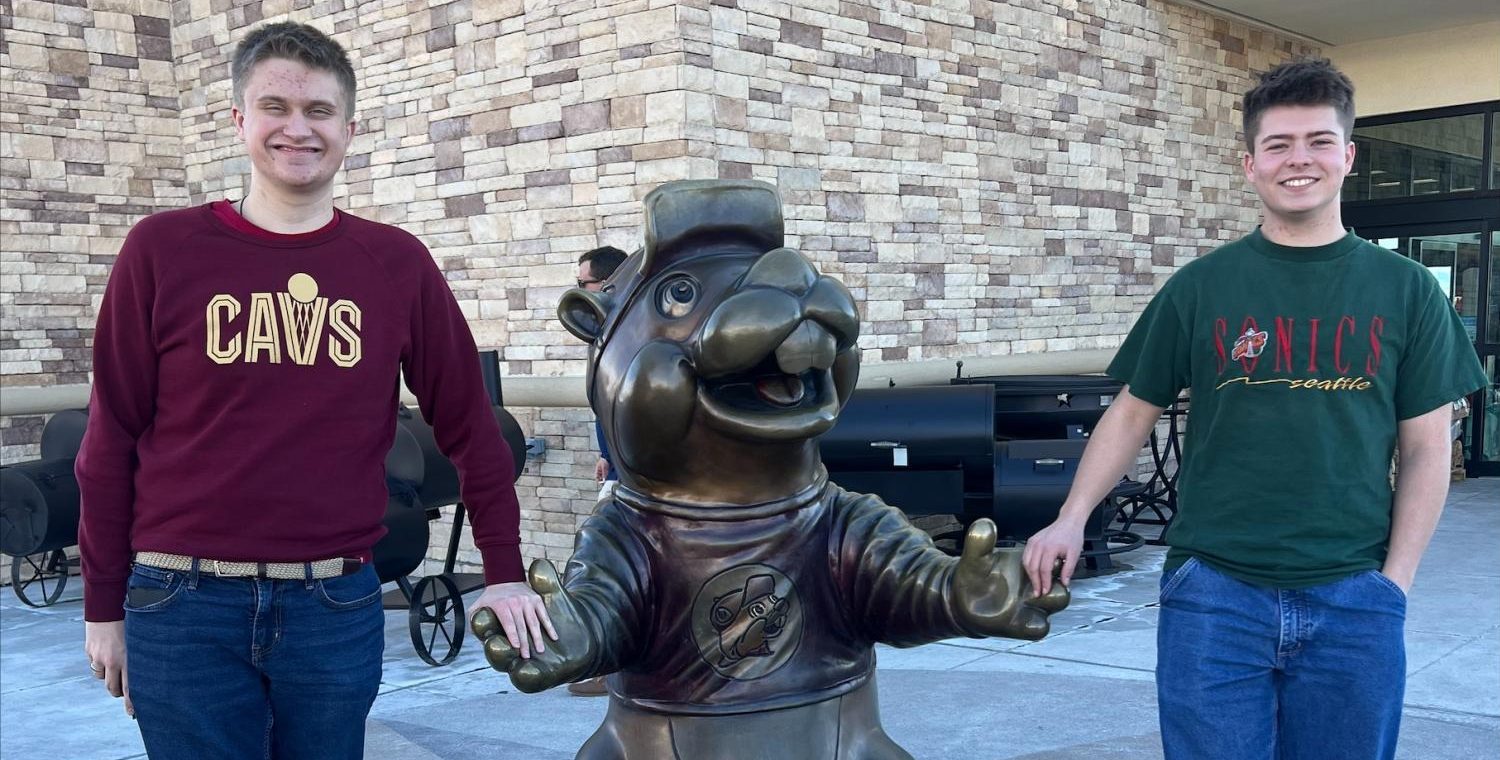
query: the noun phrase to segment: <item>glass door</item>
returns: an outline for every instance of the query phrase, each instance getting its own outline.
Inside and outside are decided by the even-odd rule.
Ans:
[[[1482,357],[1489,386],[1478,394],[1478,400],[1474,403],[1471,414],[1472,421],[1467,427],[1466,433],[1472,431],[1476,433],[1466,443],[1466,454],[1471,465],[1466,468],[1474,477],[1500,475],[1500,358],[1494,352]]]
[[[1471,463],[1470,472],[1477,476],[1500,476],[1500,272],[1496,269],[1500,260],[1500,229],[1492,229],[1486,259],[1486,295],[1483,308],[1484,342],[1477,345],[1490,385],[1471,402],[1473,422],[1469,425],[1476,433],[1468,458]]]
[[[1471,232],[1458,232],[1443,234],[1393,234],[1376,231],[1362,236],[1379,246],[1395,251],[1422,264],[1437,280],[1441,288],[1459,314],[1471,342],[1478,342],[1478,323],[1484,298],[1480,286],[1481,264],[1482,230],[1476,229]]]

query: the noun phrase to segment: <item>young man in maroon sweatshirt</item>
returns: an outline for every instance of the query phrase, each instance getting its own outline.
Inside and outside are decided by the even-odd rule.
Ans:
[[[543,605],[523,580],[512,460],[488,406],[470,330],[429,251],[412,235],[335,210],[331,186],[354,133],[355,76],[342,47],[310,26],[282,22],[255,29],[239,44],[232,63],[234,126],[251,159],[251,182],[245,198],[150,216],[133,227],[117,259],[100,311],[95,338],[90,424],[76,466],[83,504],[79,536],[85,587],[86,652],[95,675],[136,717],[152,758],[276,757],[357,758],[362,754],[364,720],[378,688],[384,642],[379,582],[369,561],[387,503],[382,462],[392,442],[401,374],[459,472],[488,586],[474,607],[491,606],[521,650],[544,649],[543,631],[555,638]]]

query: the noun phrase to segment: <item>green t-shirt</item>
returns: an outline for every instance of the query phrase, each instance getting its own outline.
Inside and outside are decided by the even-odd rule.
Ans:
[[[1323,584],[1384,563],[1391,523],[1392,490],[1387,479],[1399,421],[1427,413],[1483,386],[1487,382],[1459,318],[1432,275],[1415,262],[1350,235],[1328,246],[1295,249],[1270,242],[1258,230],[1181,268],[1149,304],[1108,369],[1108,375],[1129,384],[1131,394],[1160,407],[1173,403],[1182,388],[1190,388],[1191,399],[1179,484],[1178,510],[1168,533],[1168,569],[1194,557],[1247,582],[1284,589]]]

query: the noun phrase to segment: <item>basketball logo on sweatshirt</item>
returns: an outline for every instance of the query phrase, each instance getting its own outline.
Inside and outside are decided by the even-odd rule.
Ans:
[[[362,316],[359,306],[345,299],[333,300],[319,294],[319,284],[305,272],[290,276],[285,291],[272,293],[256,292],[250,294],[248,315],[244,325],[234,326],[243,309],[240,299],[228,294],[217,294],[209,301],[206,311],[208,357],[219,365],[236,362],[281,364],[284,357],[297,365],[310,366],[316,362],[326,334],[327,356],[338,367],[354,367],[362,356],[360,332]]]

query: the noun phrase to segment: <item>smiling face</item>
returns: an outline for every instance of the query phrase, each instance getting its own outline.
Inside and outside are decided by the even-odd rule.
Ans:
[[[1339,197],[1344,178],[1352,168],[1355,148],[1344,133],[1336,111],[1332,106],[1274,106],[1261,114],[1252,152],[1243,156],[1244,172],[1262,202],[1267,224],[1288,228],[1310,227],[1329,224],[1339,227]]]
[[[245,84],[242,103],[237,103],[231,113],[239,139],[245,143],[252,165],[252,187],[280,194],[313,195],[330,192],[332,181],[343,161],[355,131],[351,114],[345,112],[346,96],[334,74],[287,59],[273,58],[257,63]]]

